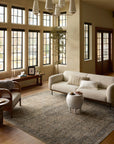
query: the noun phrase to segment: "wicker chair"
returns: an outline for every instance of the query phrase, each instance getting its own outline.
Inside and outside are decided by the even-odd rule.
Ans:
[[[1,98],[6,98],[10,100],[10,101],[6,107],[5,105],[4,111],[9,111],[11,115],[12,118],[13,116],[13,110],[17,103],[19,102],[19,103],[21,107],[21,89],[19,83],[14,81],[14,88],[10,90],[9,90],[5,88],[0,88],[0,98],[3,97]]]

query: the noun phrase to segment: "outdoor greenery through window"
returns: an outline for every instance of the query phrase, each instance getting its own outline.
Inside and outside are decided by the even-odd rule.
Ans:
[[[50,27],[54,26],[53,25],[53,17],[50,13],[44,12],[43,15],[43,26]]]
[[[45,65],[49,65],[51,62],[51,43],[50,32],[44,32],[43,35],[44,46],[43,47],[43,64]]]
[[[17,24],[25,24],[25,9],[24,8],[12,7],[11,12],[11,22]]]
[[[0,71],[5,71],[5,67],[6,63],[5,59],[6,53],[7,39],[7,33],[6,29],[0,29]]]
[[[29,10],[28,18],[29,20],[29,25],[38,25],[39,27],[40,23],[40,13],[37,15],[33,14],[32,10]]]
[[[11,57],[12,55],[12,69],[19,69],[23,68],[23,55],[24,47],[24,43],[25,35],[24,37],[25,33],[24,30],[12,30],[11,37],[12,42],[11,46],[12,52]]]
[[[59,51],[58,59],[58,63],[61,64],[65,65],[66,63],[66,31],[62,39],[59,40],[59,47],[58,51]]]
[[[0,22],[7,22],[7,9],[6,5],[1,5],[0,3]]]
[[[67,25],[67,16],[66,12],[61,12],[61,13],[58,19],[58,25],[61,27],[66,27]]]
[[[90,59],[90,42],[91,44],[90,40],[91,36],[90,38],[91,34],[91,26],[93,26],[89,23],[84,23],[84,60],[86,60]]]
[[[38,46],[40,42],[39,40],[40,34],[39,32],[31,31],[29,31],[29,43],[28,48],[29,46],[28,55],[28,65],[31,66],[38,66]]]

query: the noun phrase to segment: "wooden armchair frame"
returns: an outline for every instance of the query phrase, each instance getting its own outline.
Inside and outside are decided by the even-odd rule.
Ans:
[[[12,96],[12,92],[21,92],[21,88],[19,84],[19,83],[14,81],[14,87],[11,91],[5,88],[0,88],[0,98],[5,98],[9,99],[10,102],[6,105],[4,109],[5,111],[9,111],[11,115],[12,118],[13,114],[13,109],[18,102],[19,102],[19,103],[21,107],[21,99],[20,97],[19,101],[17,101],[15,105],[13,105]]]

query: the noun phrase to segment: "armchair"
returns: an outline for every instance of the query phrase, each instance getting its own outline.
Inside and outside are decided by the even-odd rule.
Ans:
[[[1,87],[3,88],[0,88],[0,98],[5,98],[9,99],[10,102],[6,105],[8,106],[5,106],[4,111],[9,111],[11,115],[12,118],[13,114],[13,110],[15,106],[19,101],[21,107],[21,90],[20,86],[18,82],[13,81],[13,88],[11,89]]]

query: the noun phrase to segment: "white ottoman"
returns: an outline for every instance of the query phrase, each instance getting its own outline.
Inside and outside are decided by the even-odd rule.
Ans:
[[[75,114],[78,109],[80,114],[81,111],[81,109],[84,99],[83,94],[79,92],[77,93],[73,92],[69,92],[67,95],[66,100],[68,106],[71,113],[71,109],[74,109],[75,110]]]

